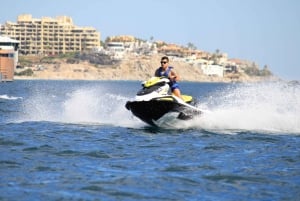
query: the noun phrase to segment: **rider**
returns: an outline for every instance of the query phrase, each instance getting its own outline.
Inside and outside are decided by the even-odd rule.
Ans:
[[[164,76],[165,77],[169,78],[170,82],[170,86],[173,94],[180,98],[181,98],[181,94],[178,83],[176,81],[180,80],[179,79],[179,77],[174,70],[174,68],[168,65],[169,63],[169,58],[166,56],[165,56],[161,58],[161,66],[157,68],[155,72],[155,76],[160,77]]]

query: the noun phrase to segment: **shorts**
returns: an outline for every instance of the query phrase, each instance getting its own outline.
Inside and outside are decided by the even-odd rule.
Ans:
[[[171,86],[171,90],[174,91],[175,89],[179,89],[179,87],[178,83],[173,83]]]

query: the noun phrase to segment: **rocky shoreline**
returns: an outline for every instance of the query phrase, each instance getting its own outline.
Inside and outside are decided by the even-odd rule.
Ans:
[[[87,61],[81,61],[78,63],[71,64],[62,59],[58,59],[53,62],[48,64],[46,63],[36,64],[33,68],[33,76],[19,76],[15,75],[14,79],[33,79],[66,80],[139,80],[139,81],[148,79],[149,77],[153,76],[155,70],[160,64],[159,62],[162,55],[153,55],[151,56],[131,56],[126,58],[119,63],[111,65],[98,65],[92,64]],[[171,60],[170,65],[174,67],[176,71],[180,76],[182,81],[205,82],[255,82],[268,80],[275,78],[265,77],[249,76],[243,73],[232,74],[228,75],[228,74],[223,77],[209,76],[204,75],[199,67],[184,62],[174,61]]]

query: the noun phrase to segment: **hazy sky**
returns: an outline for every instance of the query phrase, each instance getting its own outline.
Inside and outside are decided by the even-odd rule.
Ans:
[[[0,0],[0,23],[2,24],[8,21],[16,22],[19,14],[32,14],[33,18],[40,18],[44,16],[53,17],[64,15],[72,17],[74,24],[80,26],[93,26],[101,33],[101,40],[105,40],[106,37],[116,35],[132,35],[138,38],[149,40],[152,36],[155,39],[186,46],[189,42],[194,44],[198,49],[214,53],[216,49],[228,53],[229,58],[238,58],[252,61],[262,67],[267,64],[275,75],[287,80],[300,80],[300,0],[294,0],[170,0],[8,0]]]

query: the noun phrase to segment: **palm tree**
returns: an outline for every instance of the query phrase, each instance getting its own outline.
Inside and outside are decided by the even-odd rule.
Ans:
[[[272,74],[267,65],[264,65],[263,69],[259,72],[260,76],[271,76]]]
[[[221,58],[220,50],[218,49],[216,49],[215,53],[212,54],[212,56],[211,60],[213,60],[213,64],[218,64],[219,62],[220,56]]]
[[[198,49],[197,48],[193,43],[189,42],[187,45],[188,48],[194,50]]]

